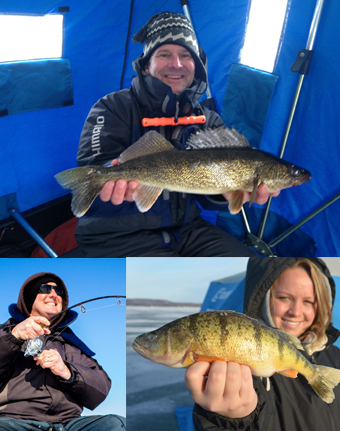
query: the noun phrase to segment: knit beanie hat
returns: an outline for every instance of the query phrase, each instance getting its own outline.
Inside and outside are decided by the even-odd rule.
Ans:
[[[200,77],[204,82],[207,82],[207,71],[201,59],[200,54],[201,49],[198,44],[194,30],[188,18],[180,13],[173,13],[166,11],[152,16],[149,20],[132,38],[133,42],[145,43],[143,51],[144,58],[143,65],[145,66],[153,52],[162,45],[167,44],[174,44],[182,46],[190,52],[195,62],[196,70],[195,75]]]
[[[27,286],[24,295],[24,300],[28,311],[31,312],[33,304],[35,300],[41,285],[46,284],[50,282],[54,282],[58,285],[57,280],[52,277],[48,276],[46,276],[40,278],[36,280],[34,280],[34,282],[31,286]]]

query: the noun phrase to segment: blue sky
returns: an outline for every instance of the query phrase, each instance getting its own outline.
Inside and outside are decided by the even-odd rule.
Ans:
[[[0,288],[1,297],[0,316],[0,323],[4,323],[9,318],[8,305],[17,301],[19,291],[24,281],[33,274],[44,271],[55,273],[62,278],[67,287],[70,299],[69,306],[85,300],[100,296],[115,295],[126,295],[125,284],[126,270],[125,259],[0,259],[0,271],[1,275]],[[112,388],[106,400],[94,412],[84,409],[84,414],[118,414],[126,417],[126,300],[123,298],[121,305],[117,305],[115,299],[107,299],[86,304],[86,313],[82,314],[79,307],[73,309],[79,313],[79,318],[70,326],[76,335],[96,353],[95,358],[108,374],[112,381]]]
[[[214,281],[238,273],[245,272],[248,260],[248,258],[236,258],[211,257],[209,258],[127,258],[127,294],[128,298],[138,298],[163,299],[178,302],[187,302],[202,303],[211,281]]]

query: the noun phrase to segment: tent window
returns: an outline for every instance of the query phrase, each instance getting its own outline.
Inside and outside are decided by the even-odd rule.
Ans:
[[[18,61],[38,59],[55,58],[59,58],[62,56],[63,42],[63,15],[59,14],[50,14],[42,16],[20,15],[10,15],[4,14],[0,16],[0,40],[7,42],[0,44],[0,62]]]
[[[241,54],[241,63],[245,65],[271,73],[273,71],[285,19],[288,0],[251,0],[251,5],[245,41]]]

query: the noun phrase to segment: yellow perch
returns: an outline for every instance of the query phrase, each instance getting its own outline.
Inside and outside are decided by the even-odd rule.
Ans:
[[[134,340],[133,347],[140,355],[155,362],[174,368],[185,368],[198,361],[231,361],[246,365],[250,367],[254,376],[271,377],[275,372],[291,378],[296,378],[298,373],[303,375],[323,401],[330,403],[334,400],[333,388],[340,382],[340,370],[310,363],[298,350],[304,350],[298,338],[293,335],[280,330],[271,328],[256,320],[235,311],[209,311],[191,315],[174,321],[154,331],[140,335]]]

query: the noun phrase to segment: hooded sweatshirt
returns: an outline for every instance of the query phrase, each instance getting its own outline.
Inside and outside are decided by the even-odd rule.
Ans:
[[[25,281],[20,290],[17,304],[10,305],[9,310],[12,317],[5,323],[0,326],[0,416],[26,420],[33,420],[51,423],[66,423],[74,418],[79,417],[84,407],[94,410],[106,397],[111,387],[111,381],[99,364],[91,357],[95,354],[68,328],[59,335],[60,331],[77,317],[77,313],[70,310],[53,321],[50,327],[51,331],[50,335],[38,337],[48,349],[56,349],[71,372],[71,378],[67,381],[55,375],[49,370],[37,366],[32,356],[23,356],[27,346],[27,341],[22,341],[13,336],[11,332],[16,325],[30,316],[24,300],[25,294],[39,278],[48,276],[54,279],[65,290],[61,309],[65,310],[68,306],[68,292],[64,283],[56,274],[43,272],[34,275]]]
[[[256,408],[248,417],[236,419],[229,419],[195,405],[194,412],[195,431],[201,430],[218,431],[222,430],[273,431],[309,431],[318,430],[336,431],[340,429],[340,384],[334,388],[335,400],[330,404],[325,403],[314,391],[304,377],[300,373],[296,379],[286,377],[276,373],[271,378],[264,378],[254,377],[254,387],[258,397],[258,403]],[[244,313],[248,316],[266,321],[263,311],[267,308],[263,305],[267,292],[282,272],[296,262],[297,258],[271,258],[255,257],[249,259],[246,277],[244,300]],[[330,324],[326,332],[326,339],[322,346],[317,343],[311,356],[306,352],[302,352],[310,362],[340,369],[340,350],[332,344],[339,338],[339,331]],[[321,270],[326,278],[332,307],[335,299],[335,284],[326,265],[320,258],[310,258]]]
[[[217,128],[225,125],[216,112],[200,106],[198,102],[206,87],[207,77],[206,71],[195,76],[193,84],[178,95],[173,93],[171,87],[144,71],[142,55],[133,64],[137,75],[132,79],[132,87],[109,94],[98,101],[92,108],[85,122],[80,139],[77,158],[79,166],[108,164],[150,130],[157,130],[179,150],[184,150],[186,141],[190,135],[200,129]],[[120,205],[114,205],[110,202],[102,202],[98,196],[84,216],[78,219],[76,238],[79,245],[87,246],[96,243],[96,238],[103,243],[118,236],[126,235],[142,230],[169,229],[181,227],[198,218],[201,211],[197,205],[195,195],[164,191],[151,209],[144,213],[139,212],[134,202],[125,201]],[[181,126],[142,127],[142,118],[186,116],[202,114],[206,116],[206,124]],[[199,203],[212,210],[211,202],[204,199]],[[201,56],[206,68],[206,57],[202,50]],[[223,199],[223,209],[227,210],[229,204]]]

